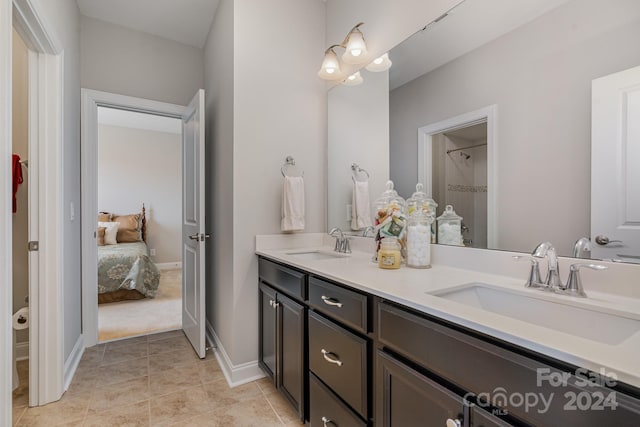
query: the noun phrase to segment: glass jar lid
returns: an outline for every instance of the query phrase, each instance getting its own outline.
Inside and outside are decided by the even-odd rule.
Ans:
[[[413,194],[407,201],[407,211],[408,215],[413,215],[419,213],[423,213],[430,217],[432,222],[435,218],[436,214],[437,203],[426,194],[423,190],[424,187],[422,183],[416,183],[416,190]]]
[[[438,221],[447,220],[454,221],[454,220],[458,221],[462,221],[463,218],[456,214],[454,210],[452,205],[446,205],[445,210],[441,216],[437,218]]]

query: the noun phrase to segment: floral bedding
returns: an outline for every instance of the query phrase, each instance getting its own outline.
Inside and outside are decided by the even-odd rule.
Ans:
[[[98,294],[121,290],[136,290],[149,299],[154,297],[159,285],[160,273],[157,267],[149,258],[147,245],[143,242],[119,243],[115,245],[98,246]]]

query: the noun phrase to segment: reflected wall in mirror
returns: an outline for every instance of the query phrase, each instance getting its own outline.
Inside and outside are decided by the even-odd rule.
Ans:
[[[640,78],[633,83],[640,71],[628,71],[623,85],[618,73],[640,66],[640,2],[633,0],[614,0],[604,3],[598,0],[466,0],[444,19],[431,24],[389,52],[393,65],[389,72],[388,105],[366,106],[378,112],[377,116],[360,116],[351,130],[333,128],[332,116],[340,101],[349,99],[349,90],[370,91],[384,103],[380,84],[370,86],[374,75],[362,69],[363,84],[356,87],[336,87],[329,92],[329,227],[340,224],[335,219],[344,214],[350,182],[336,175],[345,167],[333,164],[337,150],[376,158],[381,168],[368,167],[373,180],[393,179],[401,196],[409,198],[418,181],[438,180],[426,173],[427,150],[420,150],[420,129],[491,106],[495,107],[495,141],[486,146],[487,192],[487,248],[529,252],[541,241],[552,241],[562,255],[571,256],[574,244],[581,237],[591,237],[594,257],[640,262],[640,179],[633,166],[640,164],[640,132],[637,128],[640,112]],[[470,228],[469,246],[481,247],[482,238],[473,234],[485,220],[475,215],[483,209],[471,210],[464,222]],[[453,195],[446,181],[444,194],[441,182],[431,189],[433,198],[443,207]],[[381,133],[369,136],[377,141],[373,151],[366,139],[349,137],[375,127]],[[482,182],[451,182],[451,189],[481,188]],[[596,213],[606,210],[614,219],[606,229]],[[596,99],[598,82],[611,93],[624,93],[623,97],[604,94]],[[611,184],[591,169],[592,160],[602,174],[612,177]],[[381,149],[380,135],[388,133],[387,150]],[[468,160],[481,160],[476,147]],[[615,197],[600,202],[602,192]],[[340,205],[332,191],[342,192]],[[372,199],[381,191],[372,189]],[[623,240],[602,245],[606,240]],[[381,117],[386,107],[390,115]],[[592,121],[592,84],[594,97]],[[365,167],[365,161],[354,159]]]

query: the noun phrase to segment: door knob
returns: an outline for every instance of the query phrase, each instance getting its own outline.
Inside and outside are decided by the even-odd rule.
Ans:
[[[188,239],[199,241],[203,241],[211,236],[208,234],[203,234],[205,233],[199,234],[197,233],[195,234],[187,236],[190,238]]]
[[[199,234],[197,233],[195,234],[187,236],[189,237],[189,239],[198,241],[199,239]]]
[[[610,243],[617,242],[622,243],[622,241],[620,240],[610,240],[607,236],[603,235],[598,235],[595,237],[595,241],[598,245],[602,245],[602,246],[606,245]]]
[[[450,418],[446,420],[446,426],[449,427],[461,427],[462,424],[460,420],[456,419],[450,419]]]

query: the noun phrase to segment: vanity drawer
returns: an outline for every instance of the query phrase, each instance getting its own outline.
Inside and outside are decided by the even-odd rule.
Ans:
[[[259,262],[259,274],[260,280],[268,284],[274,288],[283,292],[299,300],[306,300],[306,274],[283,266],[260,257]]]
[[[636,427],[640,424],[640,400],[600,385],[586,385],[587,373],[568,367],[561,369],[543,362],[544,357],[523,349],[512,351],[433,321],[391,304],[378,303],[378,335],[380,344],[411,360],[462,389],[476,395],[488,393],[492,404],[504,410],[507,414],[532,425],[559,425],[557,420],[562,420],[562,425],[593,426],[610,425]],[[526,396],[533,393],[551,401],[548,406],[540,399],[537,406],[513,405],[510,396]],[[601,408],[602,396],[613,396],[618,405],[613,411],[610,407]],[[596,404],[593,410],[573,409],[576,404],[582,404],[587,401]],[[552,379],[565,378],[566,384],[553,383]],[[572,396],[584,399],[579,401],[571,400]],[[504,394],[495,391],[499,389],[506,390]]]
[[[314,374],[309,373],[310,401],[310,408],[309,423],[310,427],[338,426],[343,427],[365,427],[367,423],[363,421],[336,397]]]
[[[359,293],[325,281],[314,277],[310,277],[309,282],[309,305],[321,312],[363,333],[367,333],[367,304],[368,300],[367,296]]]
[[[309,369],[314,373],[337,394],[365,419],[367,418],[368,367],[367,362],[367,349],[368,345],[366,340],[348,331],[329,320],[324,318],[317,313],[309,312]]]

